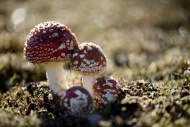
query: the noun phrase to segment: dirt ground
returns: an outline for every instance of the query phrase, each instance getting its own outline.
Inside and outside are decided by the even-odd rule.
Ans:
[[[0,0],[0,99],[0,127],[57,127],[62,126],[75,127],[123,127],[127,126],[134,127],[188,127],[190,124],[190,36],[190,2],[187,0],[110,0],[99,1],[95,0],[88,1],[88,0],[79,1],[75,0],[57,0],[49,1],[41,0],[37,1],[21,0]],[[32,28],[36,25],[46,21],[58,21],[68,26],[76,35],[79,43],[90,42],[100,45],[108,60],[108,64],[106,70],[98,76],[112,76],[121,84],[122,92],[117,101],[101,109],[95,108],[93,112],[85,115],[77,116],[66,115],[55,101],[56,99],[52,94],[47,85],[47,81],[45,71],[43,64],[40,65],[28,63],[23,54],[23,49],[26,38]],[[67,81],[70,86],[81,85],[81,75],[71,69],[69,62],[64,65]]]

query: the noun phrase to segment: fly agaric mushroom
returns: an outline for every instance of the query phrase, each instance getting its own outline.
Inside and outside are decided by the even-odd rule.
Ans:
[[[93,100],[91,95],[90,94],[84,87],[80,86],[74,86],[70,88],[66,91],[64,93],[63,97],[62,97],[60,105],[61,105],[63,111],[67,114],[74,115],[78,115],[90,113],[93,109]]]
[[[75,49],[73,53],[72,58],[71,60],[73,69],[81,74],[82,74],[83,85],[90,93],[93,97],[93,86],[95,82],[96,78],[95,74],[96,75],[100,73],[105,69],[107,62],[107,60],[101,48],[97,45],[93,43],[89,42],[90,43],[84,42],[86,43],[79,44],[79,46]]]
[[[37,25],[31,30],[29,35],[27,36],[26,41],[24,47],[24,51],[25,57],[29,62],[34,63],[45,63],[46,73],[47,79],[49,83],[49,87],[53,92],[53,93],[58,95],[62,94],[61,90],[67,89],[63,67],[63,63],[66,61],[70,61],[71,55],[73,51],[73,50],[78,44],[76,37],[70,30],[68,27],[58,22],[52,21],[47,22],[41,23]]]
[[[103,107],[109,104],[110,103],[114,102],[118,97],[121,91],[120,84],[115,80],[111,77],[100,77],[98,78],[97,78],[94,86],[93,87],[94,91],[94,95],[96,102],[95,100],[95,105],[99,108]]]

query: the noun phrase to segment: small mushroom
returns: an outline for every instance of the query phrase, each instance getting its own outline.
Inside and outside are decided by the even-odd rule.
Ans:
[[[95,102],[96,107],[100,108],[105,106],[117,100],[119,95],[121,91],[121,89],[120,85],[116,80],[111,77],[101,77],[97,78],[94,87],[93,85],[94,92],[94,96],[96,101]]]
[[[64,92],[63,98],[61,100],[61,104],[60,104],[62,108],[62,109],[66,114],[75,115],[79,115],[86,114],[90,113],[93,109],[93,100],[91,95],[90,94],[84,87],[80,86],[74,86],[68,89],[68,90]]]
[[[97,45],[93,43],[89,42],[90,43],[86,42],[81,44],[74,50],[71,61],[73,69],[83,75],[82,76],[83,85],[90,93],[93,97],[93,86],[95,82],[96,78],[96,75],[102,72],[105,68],[107,64],[107,60],[101,48]]]
[[[45,63],[46,73],[47,79],[49,83],[49,87],[53,92],[53,93],[61,96],[62,94],[62,90],[68,89],[67,88],[63,67],[64,62],[69,61],[70,61],[71,55],[73,51],[73,50],[78,44],[76,37],[70,30],[68,27],[58,22],[52,21],[47,22],[41,23],[37,25],[31,30],[29,35],[27,36],[26,41],[24,47],[24,53],[25,57],[29,62],[38,64],[39,63]]]

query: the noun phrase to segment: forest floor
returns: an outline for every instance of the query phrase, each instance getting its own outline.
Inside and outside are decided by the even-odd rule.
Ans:
[[[123,1],[107,0],[99,2],[95,0],[90,1],[86,0],[82,2],[73,0],[68,1],[64,0],[55,0],[51,2],[40,0],[38,2],[32,1],[15,0],[14,2],[10,0],[0,1],[0,98],[0,127],[31,127],[66,126],[70,127],[74,126],[79,127],[123,127],[127,126],[136,127],[188,127],[190,124],[190,38],[190,7],[188,0],[127,0]],[[96,108],[89,114],[78,116],[70,116],[65,114],[55,102],[55,99],[48,87],[44,65],[28,64],[23,54],[23,47],[27,36],[32,28],[39,23],[52,20],[60,22],[70,27],[72,31],[76,34],[77,38],[80,43],[87,41],[100,45],[108,59],[108,65],[106,69],[100,76],[111,76],[119,82],[123,91],[117,101],[101,109]],[[81,85],[81,75],[71,70],[68,62],[64,67],[66,74],[67,81],[70,86]]]

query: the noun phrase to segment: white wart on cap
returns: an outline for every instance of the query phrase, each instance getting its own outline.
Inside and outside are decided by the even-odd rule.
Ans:
[[[93,100],[90,94],[84,87],[78,86],[74,86],[65,91],[65,93],[62,99],[61,100],[61,105],[62,109],[66,114],[75,115],[79,115],[86,114],[90,113],[93,109]]]
[[[100,46],[97,45],[93,43],[89,42],[90,43],[86,42],[85,43],[79,44],[78,48],[75,49],[73,53],[72,58],[71,60],[73,69],[83,75],[83,85],[91,94],[93,97],[93,90],[92,88],[95,82],[95,76],[100,73],[104,70],[107,64],[107,60],[104,54],[104,53],[100,47]]]
[[[70,30],[68,27],[58,22],[52,21],[47,22],[41,23],[35,26],[30,32],[26,39],[26,41],[24,47],[24,53],[25,57],[29,62],[34,63],[45,63],[47,79],[48,79],[50,89],[54,92],[53,93],[57,94],[61,96],[62,92],[62,90],[67,89],[64,72],[63,69],[63,62],[68,61],[70,61],[71,55],[73,52],[74,48],[78,46],[78,44],[77,40],[75,36]]]
[[[94,91],[94,95],[96,102],[95,101],[96,107],[101,108],[117,100],[119,95],[121,91],[121,89],[120,85],[116,80],[111,77],[101,77],[97,78],[94,86],[93,87]]]

